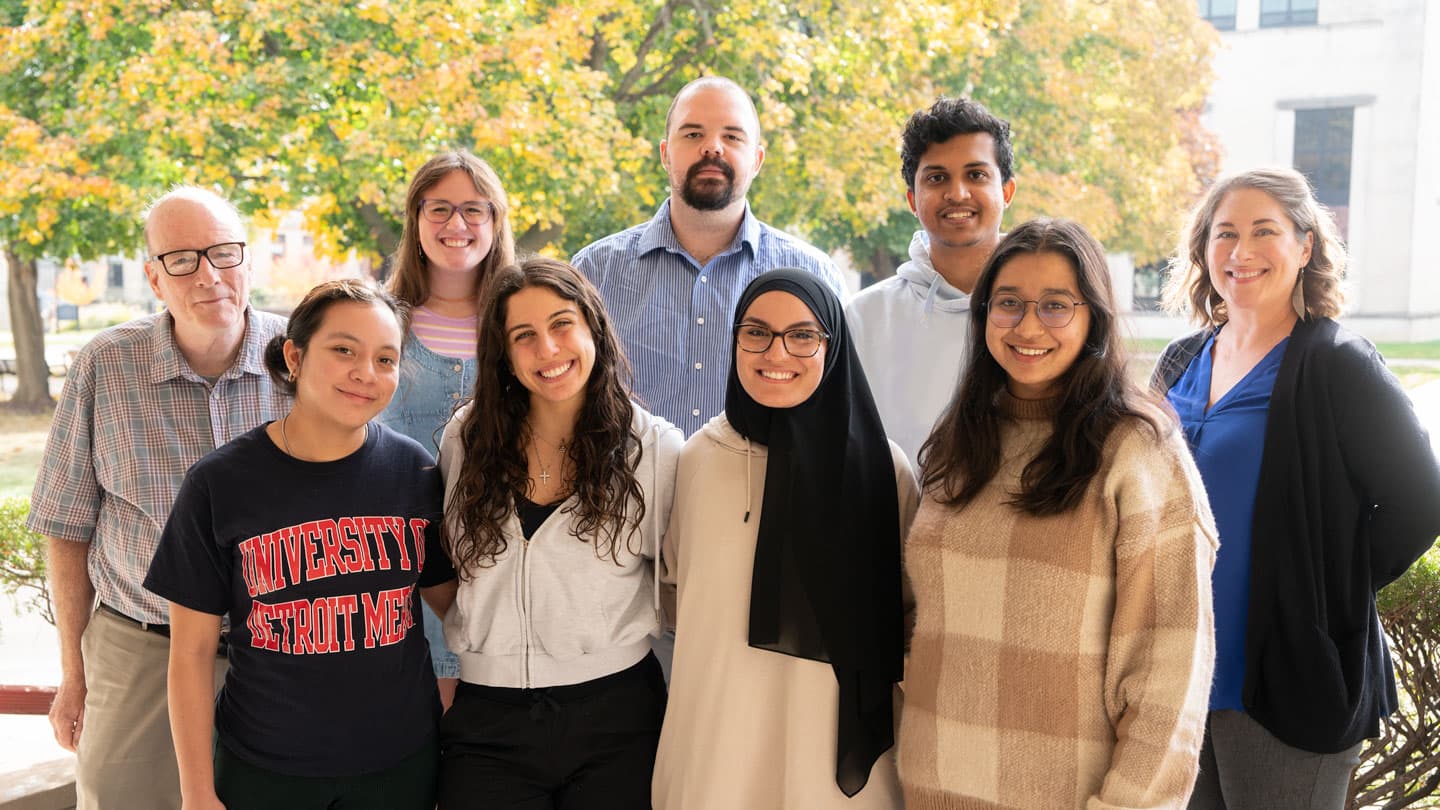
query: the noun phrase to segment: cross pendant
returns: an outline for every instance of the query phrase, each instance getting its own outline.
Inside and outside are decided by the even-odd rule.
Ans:
[[[547,484],[551,476],[547,469],[543,469],[539,476],[542,483]]]

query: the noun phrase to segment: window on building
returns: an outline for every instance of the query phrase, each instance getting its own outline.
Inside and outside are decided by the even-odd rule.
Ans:
[[[1134,311],[1158,311],[1162,309],[1162,300],[1163,287],[1167,265],[1166,260],[1135,266],[1132,282],[1133,305]]]
[[[1295,110],[1294,155],[1293,165],[1310,180],[1320,201],[1334,211],[1342,236],[1348,236],[1348,210],[1350,199],[1354,113],[1354,107],[1300,110]]]
[[[111,289],[123,289],[124,285],[124,264],[122,260],[116,259],[110,259],[108,263],[107,272],[107,287]]]
[[[1260,27],[1275,27],[1313,25],[1317,23],[1318,15],[1318,0],[1261,0]]]
[[[1236,24],[1236,0],[1197,0],[1199,15],[1219,31],[1234,31]]]

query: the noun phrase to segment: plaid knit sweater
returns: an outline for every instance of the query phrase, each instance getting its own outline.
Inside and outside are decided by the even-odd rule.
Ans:
[[[907,810],[1002,808],[1033,810],[1185,807],[1196,775],[1214,656],[1210,577],[1217,542],[1214,524],[1198,473],[1177,430],[1160,440],[1136,419],[1120,424],[1107,441],[1101,466],[1077,508],[1061,516],[1035,517],[1004,504],[1019,487],[1021,471],[1050,435],[1054,401],[1024,402],[1005,397],[1008,418],[1002,430],[1003,464],[995,479],[963,509],[942,505],[927,493],[907,539],[905,567],[917,602],[897,757]]]

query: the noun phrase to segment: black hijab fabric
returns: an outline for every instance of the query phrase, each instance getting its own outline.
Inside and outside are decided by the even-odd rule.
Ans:
[[[799,297],[830,337],[826,345],[822,379],[812,397],[796,407],[775,409],[757,403],[741,386],[733,354],[727,389],[726,415],[738,433],[769,448],[752,581],[749,642],[752,647],[832,664],[839,687],[836,785],[849,797],[864,788],[874,761],[894,744],[893,685],[903,677],[903,657],[899,510],[893,458],[878,412],[846,326],[840,301],[818,278],[802,270],[780,268],[752,280],[737,304],[733,323],[737,328],[754,299],[767,292],[782,291]]]

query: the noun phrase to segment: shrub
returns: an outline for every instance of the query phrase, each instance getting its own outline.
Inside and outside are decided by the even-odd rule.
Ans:
[[[25,521],[29,511],[29,498],[17,496],[0,498],[0,591],[18,596],[24,604],[39,612],[49,622],[54,625],[54,616],[46,576],[45,544],[43,538],[26,527]]]
[[[1413,565],[1405,575],[1380,592],[1376,605],[1389,638],[1399,687],[1400,709],[1382,722],[1380,737],[1367,742],[1350,784],[1347,809],[1377,807],[1387,810],[1440,806],[1434,797],[1440,785],[1440,543]]]

